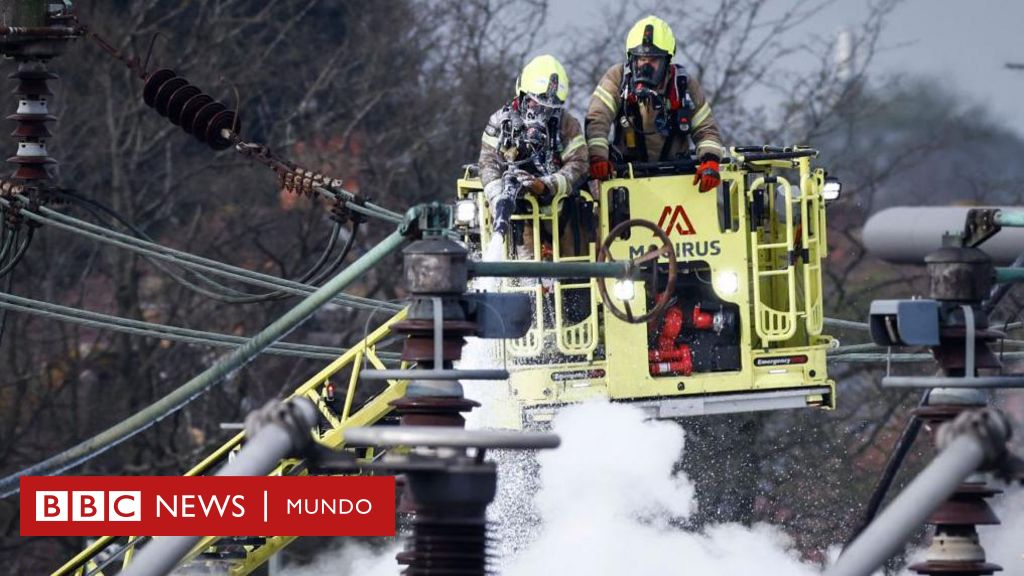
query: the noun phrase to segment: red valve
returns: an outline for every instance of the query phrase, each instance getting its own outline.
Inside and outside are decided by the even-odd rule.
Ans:
[[[693,308],[692,315],[693,325],[695,329],[702,330],[707,330],[712,329],[714,322],[714,314],[702,310],[699,305],[698,305]]]

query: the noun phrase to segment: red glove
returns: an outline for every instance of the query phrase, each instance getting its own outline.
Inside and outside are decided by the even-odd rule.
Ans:
[[[719,171],[719,161],[711,157],[706,157],[699,166],[695,174],[693,182],[695,185],[699,183],[699,192],[706,192],[719,186],[721,179]]]
[[[613,170],[611,162],[607,159],[594,156],[590,156],[590,178],[598,180],[606,180],[611,178]]]

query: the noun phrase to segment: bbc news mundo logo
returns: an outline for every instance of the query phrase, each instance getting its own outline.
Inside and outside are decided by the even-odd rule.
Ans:
[[[136,522],[141,520],[141,511],[142,491],[96,491],[39,491],[35,493],[35,521],[40,522],[107,522]]]
[[[284,536],[393,536],[395,532],[395,477],[318,476],[272,477],[148,477],[21,477],[20,532],[22,536],[130,536],[134,535],[163,536],[179,535],[214,536],[273,534]]]

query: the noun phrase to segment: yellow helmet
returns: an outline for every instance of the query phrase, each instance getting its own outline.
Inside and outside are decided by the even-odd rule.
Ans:
[[[518,96],[526,96],[548,107],[561,108],[567,102],[569,93],[569,84],[568,77],[563,66],[557,59],[550,55],[541,55],[531,60],[523,69],[516,83],[516,91]]]
[[[671,59],[674,55],[676,47],[676,39],[669,25],[663,20],[652,15],[650,15],[635,23],[628,33],[626,41],[626,48],[627,58],[636,55],[666,55]]]

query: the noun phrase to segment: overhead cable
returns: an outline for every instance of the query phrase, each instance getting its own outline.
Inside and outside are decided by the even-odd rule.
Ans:
[[[245,343],[249,338],[244,337],[152,323],[74,308],[22,297],[7,293],[0,293],[0,308],[26,313],[49,319],[73,323],[97,329],[110,330],[142,336],[215,347],[236,347]],[[266,351],[273,354],[317,359],[334,360],[348,350],[341,348],[284,342],[278,342],[269,347]],[[377,352],[382,359],[399,360],[401,354],[393,352]]]

